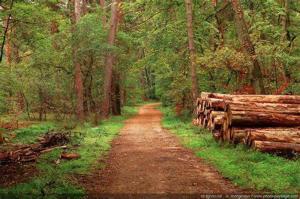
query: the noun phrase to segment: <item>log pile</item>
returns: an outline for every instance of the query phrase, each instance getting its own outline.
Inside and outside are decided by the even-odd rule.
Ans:
[[[195,111],[196,117],[194,121],[194,124],[210,130],[216,141],[227,142],[235,144],[241,143],[263,152],[288,153],[300,153],[300,96],[286,95],[236,95],[202,92],[199,98],[197,99]]]
[[[0,152],[0,165],[6,165],[16,163],[32,162],[36,161],[39,155],[50,151],[57,148],[68,148],[64,144],[68,143],[70,138],[70,133],[66,132],[50,132],[46,134],[44,134],[46,135],[39,139],[40,142],[35,144],[27,145],[16,146],[13,150]]]

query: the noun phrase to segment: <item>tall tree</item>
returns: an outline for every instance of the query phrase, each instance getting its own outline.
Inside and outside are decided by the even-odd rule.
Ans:
[[[192,4],[192,0],[185,0],[186,13],[187,23],[188,42],[190,61],[190,67],[192,83],[192,92],[193,100],[195,101],[198,96],[198,84],[196,66],[196,51],[194,42],[193,25],[193,19]]]
[[[111,104],[112,115],[121,115],[121,101],[120,84],[120,75],[118,71],[114,70],[113,69],[112,86]]]
[[[105,0],[99,0],[100,7],[101,7],[103,12],[102,21],[103,26],[105,27],[107,23],[107,21],[105,9]]]
[[[288,0],[281,0],[281,2],[284,8],[284,13],[281,17],[281,22],[283,30],[282,39],[283,41],[287,39],[288,39],[288,21],[289,15],[288,17],[289,11],[289,4]]]
[[[3,36],[0,52],[0,62],[2,62],[3,56],[4,48],[8,34],[9,34],[10,23],[12,16],[12,15],[13,14],[9,13],[8,17],[3,21],[5,21],[4,26]],[[14,1],[15,0],[11,0],[9,8],[9,11],[10,13],[13,7]]]
[[[113,73],[114,57],[113,52],[108,52],[106,56],[105,63],[105,67],[104,88],[104,96],[102,108],[102,113],[103,117],[107,118],[109,116],[110,112],[111,105],[110,100],[111,102],[112,84],[112,77]],[[112,0],[111,8],[111,12],[110,27],[108,37],[108,44],[112,46],[115,44],[115,40],[117,32],[118,20],[118,9],[120,5],[120,0]]]
[[[8,29],[6,35],[5,50],[5,54],[6,62],[9,66],[10,65],[12,60],[11,49],[11,43],[10,39],[11,35],[11,28],[9,22],[10,24],[10,18],[7,18],[5,21],[5,27],[9,28]]]
[[[248,28],[245,21],[244,16],[243,8],[241,6],[239,0],[232,0],[232,6],[234,11],[235,19],[235,23],[238,36],[245,53],[249,55],[251,59],[253,67],[252,66],[251,72],[251,76],[250,81],[251,79],[251,84],[257,93],[265,94],[266,93],[263,80],[263,77],[260,65],[258,60],[257,57],[254,46],[251,40],[248,32]]]
[[[76,98],[77,96],[76,103],[76,112],[78,120],[83,121],[84,119],[84,105],[83,107],[84,99],[84,88],[83,84],[81,67],[80,63],[77,57],[77,50],[75,46],[73,46],[73,59],[75,70],[75,82]],[[75,27],[79,20],[80,20],[81,14],[81,4],[80,0],[74,0],[74,25]]]
[[[88,7],[87,9],[88,0],[81,0],[82,4],[81,9],[81,14],[84,15],[88,13]]]

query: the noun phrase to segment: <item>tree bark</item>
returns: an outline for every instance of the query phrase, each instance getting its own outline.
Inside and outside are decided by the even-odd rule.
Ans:
[[[251,40],[248,32],[248,28],[245,21],[244,16],[243,10],[240,4],[239,0],[232,0],[232,6],[234,11],[235,17],[235,22],[238,35],[240,41],[245,52],[251,57],[251,62],[252,60],[253,67],[250,72],[251,76],[250,81],[251,79],[251,84],[255,89],[257,94],[258,93],[264,94],[266,93],[263,80],[263,77],[260,65],[258,61],[254,46]]]
[[[85,116],[84,113],[84,105],[83,107],[84,99],[84,89],[82,77],[81,65],[80,64],[77,57],[77,50],[75,46],[73,46],[73,60],[75,71],[75,81],[76,101],[76,112],[77,118],[79,121],[83,121]],[[73,31],[75,30],[76,22],[77,24],[80,19],[81,15],[81,7],[80,0],[74,0],[74,18]]]
[[[189,51],[190,65],[191,76],[192,84],[192,91],[193,101],[196,101],[197,98],[199,93],[198,92],[198,82],[197,78],[196,61],[196,51],[194,42],[193,27],[193,21],[192,4],[192,0],[185,0],[186,13],[187,23],[188,42]]]
[[[229,133],[229,137],[228,141],[230,141],[230,142],[235,144],[242,143],[245,138],[246,138],[247,134],[247,129],[235,128],[231,128],[228,133]]]
[[[259,127],[288,127],[299,126],[300,122],[300,115],[285,114],[279,113],[268,113],[264,112],[246,111],[230,111],[229,114],[228,118],[230,122],[230,124],[229,125],[242,127],[250,127],[254,126]]]
[[[88,0],[82,0],[82,16],[86,15],[88,12],[87,6],[88,2]]]
[[[269,113],[276,113],[291,114],[300,115],[300,104],[291,104],[271,103],[266,103],[248,102],[229,102],[229,109],[232,111],[251,111]]]
[[[121,99],[120,92],[120,76],[117,71],[113,71],[112,86],[112,94],[111,98],[112,106],[111,104],[112,110],[112,114],[115,115],[121,115],[121,104],[120,97]]]
[[[81,9],[81,0],[74,0],[74,19],[76,24],[80,19],[82,10]]]
[[[238,102],[249,102],[268,103],[273,103],[300,104],[300,96],[292,95],[232,95],[228,94],[210,93],[206,93],[202,95],[207,95],[207,98],[211,98],[224,99],[225,101]]]
[[[108,117],[110,113],[110,109],[111,105],[110,102],[112,82],[112,73],[114,61],[114,56],[112,52],[108,52],[106,56],[105,63],[105,69],[104,90],[104,96],[102,108],[102,114],[104,118]],[[120,0],[113,0],[111,6],[111,13],[110,28],[108,38],[108,44],[112,46],[115,44],[115,40],[117,32],[118,18],[118,9],[120,2]]]
[[[263,152],[285,152],[289,153],[293,151],[299,153],[300,151],[300,144],[296,144],[286,143],[279,142],[261,141],[254,141],[252,145],[252,148],[256,149]]]
[[[8,17],[5,22],[5,26],[8,28],[6,36],[5,49],[5,54],[6,62],[9,66],[10,65],[12,61],[11,48],[11,43],[10,38],[11,40],[10,36],[11,38],[11,28],[9,26],[9,21],[10,21]]]
[[[9,31],[10,21],[12,16],[13,15],[9,14],[6,20],[4,29],[3,38],[0,51],[0,63],[2,62],[4,49],[5,43],[6,43],[7,35]],[[11,0],[10,7],[9,9],[12,10],[14,2],[14,0]]]
[[[103,12],[102,19],[102,23],[103,27],[106,27],[107,23],[107,21],[105,9],[105,0],[99,0],[100,7],[101,7]]]
[[[281,15],[281,24],[283,29],[283,33],[281,38],[283,42],[284,41],[288,39],[288,21],[289,15],[288,17],[289,11],[289,4],[288,0],[281,0],[283,7],[284,7],[285,15]]]
[[[267,128],[269,129],[252,129],[247,131],[247,136],[245,140],[246,144],[250,146],[252,145],[253,141],[259,140],[260,141],[267,141],[280,142],[291,143],[300,144],[300,129],[294,128],[287,128],[273,129]]]
[[[95,106],[94,107],[95,103],[92,96],[93,78],[93,69],[92,67],[93,63],[93,59],[94,58],[90,57],[90,60],[87,64],[86,62],[87,71],[85,75],[84,73],[84,79],[83,83],[84,87],[84,111],[85,115],[87,115],[94,110]]]

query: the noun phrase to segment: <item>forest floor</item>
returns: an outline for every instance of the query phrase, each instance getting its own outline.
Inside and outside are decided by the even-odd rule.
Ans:
[[[128,120],[117,138],[113,141],[111,150],[104,169],[97,170],[87,178],[81,180],[81,182],[86,188],[90,194],[101,193],[163,193],[239,193],[243,190],[235,186],[228,180],[222,177],[213,167],[203,160],[199,158],[190,150],[183,147],[180,143],[179,139],[161,126],[162,113],[156,108],[159,104],[149,104],[141,107],[138,114],[134,117]]]
[[[37,142],[37,138],[52,130],[63,130],[72,129],[72,136],[67,151],[78,153],[81,157],[75,160],[63,160],[59,157],[64,150],[59,148],[40,156],[36,162],[24,165],[18,165],[14,167],[2,165],[0,175],[0,195],[14,196],[17,194],[40,197],[52,196],[57,194],[66,195],[82,196],[103,193],[172,193],[240,193],[252,192],[275,193],[298,193],[300,189],[300,158],[288,159],[270,154],[257,152],[244,147],[217,143],[212,137],[210,132],[192,125],[189,112],[184,112],[178,117],[172,107],[163,107],[158,104],[151,104],[143,105],[139,104],[140,108],[133,106],[123,108],[122,116],[113,116],[109,119],[101,122],[95,126],[89,123],[76,126],[74,121],[62,122],[50,121],[39,123],[7,133],[5,137],[10,138],[10,144],[33,144]]]

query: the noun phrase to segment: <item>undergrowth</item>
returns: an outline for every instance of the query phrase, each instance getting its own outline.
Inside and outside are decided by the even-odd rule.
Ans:
[[[191,124],[191,120],[183,120],[176,116],[174,112],[170,108],[162,107],[161,109],[164,114],[162,123],[165,128],[169,129],[180,137],[185,146],[194,150],[197,155],[216,167],[224,177],[230,179],[233,183],[242,187],[262,191],[278,193],[298,193],[300,189],[300,159],[290,160],[270,154],[263,153],[248,149],[242,145],[234,146],[227,144],[220,144],[215,142],[210,133],[205,129],[201,129],[196,127]]]
[[[18,129],[12,132],[12,134],[15,134],[15,136],[12,140],[13,143],[28,144],[30,144],[36,142],[38,137],[44,134],[49,131],[53,130],[57,127],[56,126],[53,122],[43,122],[43,123],[31,125],[31,126],[24,128]]]
[[[39,172],[39,174],[30,181],[26,183],[19,184],[10,188],[0,189],[0,194],[7,194],[10,198],[13,197],[20,198],[18,197],[27,198],[37,197],[54,198],[67,196],[78,197],[82,197],[85,193],[84,189],[76,184],[72,178],[77,174],[87,174],[92,168],[104,166],[97,161],[110,149],[111,142],[123,126],[125,118],[126,119],[137,113],[137,107],[124,107],[122,116],[115,116],[105,121],[102,121],[98,126],[94,127],[87,123],[78,127],[73,130],[71,142],[69,148],[73,148],[68,152],[75,152],[80,154],[80,158],[76,160],[60,160],[59,165],[57,161],[63,149],[56,149],[39,157],[37,165]],[[25,141],[30,140],[30,135],[35,137],[37,133],[28,133],[27,138],[20,137],[19,141]],[[48,127],[50,127],[47,124],[44,128]]]

